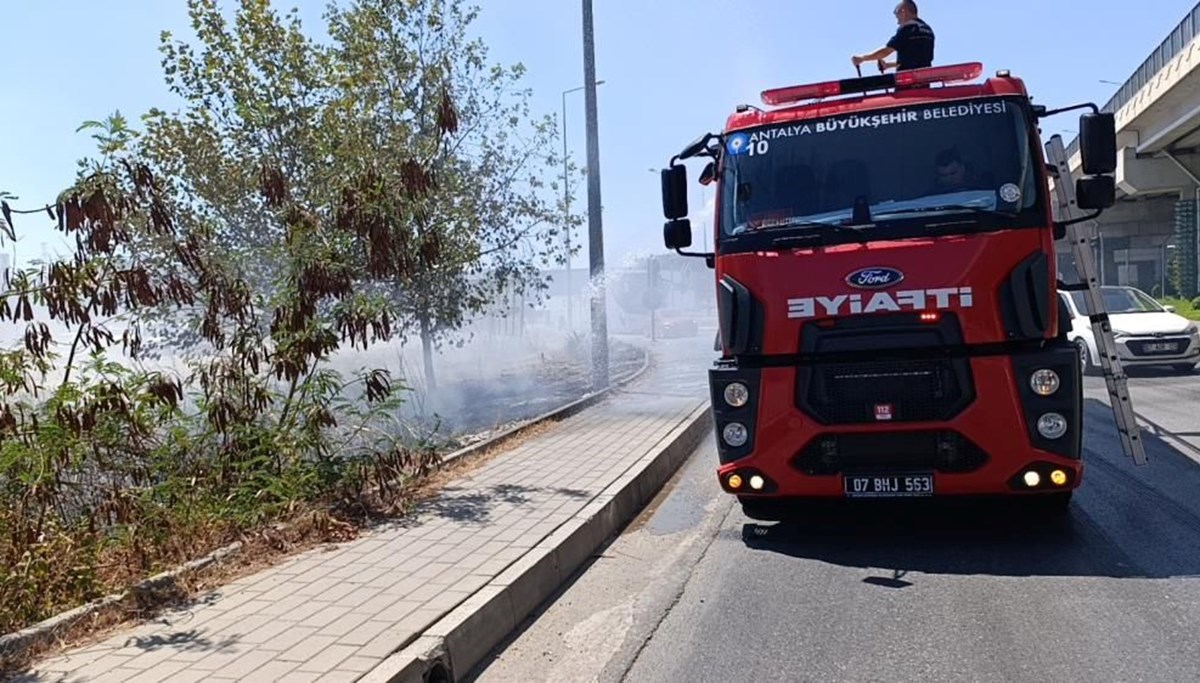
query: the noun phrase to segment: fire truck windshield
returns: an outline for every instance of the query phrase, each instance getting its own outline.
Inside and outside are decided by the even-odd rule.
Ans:
[[[907,225],[923,224],[953,216],[958,232],[1016,226],[1013,220],[1024,215],[1022,223],[1035,225],[1045,217],[1032,210],[1041,206],[1038,178],[1033,167],[1029,125],[1022,107],[1013,99],[982,98],[848,114],[819,119],[795,121],[736,132],[726,136],[721,175],[721,235],[726,239],[770,230],[772,237],[794,231],[840,239],[888,239]],[[820,223],[841,226],[862,225],[857,238],[838,230],[822,231]]]

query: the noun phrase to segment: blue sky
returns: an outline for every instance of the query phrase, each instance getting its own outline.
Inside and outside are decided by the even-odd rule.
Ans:
[[[733,107],[742,102],[757,103],[762,88],[852,76],[851,54],[878,48],[894,30],[893,0],[757,0],[750,2],[700,0],[595,0],[597,75],[607,82],[599,88],[599,128],[606,259],[619,265],[633,254],[662,253],[659,179],[649,169],[662,167],[677,150],[701,133],[718,130]],[[0,189],[19,195],[21,207],[44,202],[73,179],[76,160],[93,149],[87,134],[74,132],[82,120],[102,117],[117,108],[133,119],[152,106],[169,104],[157,50],[160,30],[189,35],[184,0],[89,2],[82,0],[7,2],[0,78],[6,93],[0,112]],[[982,60],[986,74],[1005,67],[1025,79],[1036,101],[1053,107],[1090,100],[1103,104],[1117,87],[1102,81],[1123,82],[1194,4],[1194,0],[1159,0],[1134,4],[1109,0],[1083,2],[922,0],[921,13],[938,34],[936,63]],[[477,0],[483,12],[474,29],[490,43],[493,60],[525,63],[538,110],[558,114],[563,91],[583,84],[580,1],[574,0]],[[61,238],[42,226],[49,221],[28,217],[17,224],[24,237],[16,252],[19,261],[40,255],[42,242],[62,244]],[[579,164],[585,162],[584,93],[576,91],[567,98],[568,143]],[[319,32],[324,0],[276,2],[280,9],[298,5],[311,30]],[[1074,114],[1048,121],[1043,132],[1074,131]],[[693,219],[704,200],[694,185]],[[574,208],[585,210],[586,194],[581,187]],[[577,257],[576,267],[586,264],[586,252]]]

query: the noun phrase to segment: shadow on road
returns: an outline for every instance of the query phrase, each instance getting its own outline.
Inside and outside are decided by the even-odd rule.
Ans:
[[[788,521],[772,524],[747,523],[742,528],[741,539],[749,549],[852,567],[882,569],[885,574],[868,582],[902,589],[916,581],[908,573],[971,575],[1148,578],[1200,576],[1200,464],[1144,429],[1142,438],[1151,464],[1138,468],[1122,453],[1108,406],[1088,400],[1087,418],[1092,426],[1085,447],[1085,480],[1066,514],[1057,517],[1037,511],[1019,499],[975,501],[941,500],[855,503],[841,501],[803,506]]]
[[[1189,371],[1179,370],[1168,367],[1152,366],[1130,366],[1123,368],[1130,379],[1153,379],[1160,378],[1173,379],[1195,377],[1200,375],[1200,368],[1194,368]]]
[[[1073,512],[1066,519],[1054,520],[1023,513],[1014,506],[998,502],[977,504],[933,503],[926,505],[812,505],[809,518],[770,525],[750,523],[743,526],[742,539],[748,548],[845,566],[875,568],[896,572],[894,587],[901,587],[902,573],[917,572],[936,574],[977,574],[1011,576],[1057,575],[1062,576],[1091,575],[1125,577],[1137,576],[1137,569],[1120,553],[1113,550],[1093,528]],[[1200,570],[1199,561],[1189,570]]]

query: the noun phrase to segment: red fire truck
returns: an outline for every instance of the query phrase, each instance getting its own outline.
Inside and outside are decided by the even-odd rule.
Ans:
[[[1081,369],[1077,351],[1065,339],[1054,245],[1077,220],[1055,220],[1054,169],[1041,148],[1039,119],[1089,106],[1079,123],[1085,177],[1070,185],[1072,209],[1103,210],[1113,204],[1116,142],[1113,118],[1090,105],[1053,111],[1033,103],[1020,79],[1003,70],[981,81],[982,64],[969,63],[763,91],[764,108],[741,104],[719,134],[706,134],[684,149],[662,172],[665,245],[681,255],[705,258],[715,273],[721,355],[709,372],[721,485],[755,519],[779,519],[781,504],[797,498],[869,498],[990,495],[1023,496],[1054,511],[1065,509],[1083,474]],[[709,157],[699,181],[718,189],[712,253],[692,253],[684,159]]]

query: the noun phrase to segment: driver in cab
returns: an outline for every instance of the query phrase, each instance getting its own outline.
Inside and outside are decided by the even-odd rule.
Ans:
[[[950,192],[968,189],[972,186],[968,181],[968,169],[956,150],[950,149],[939,153],[935,159],[936,179],[936,191],[941,192]]]

